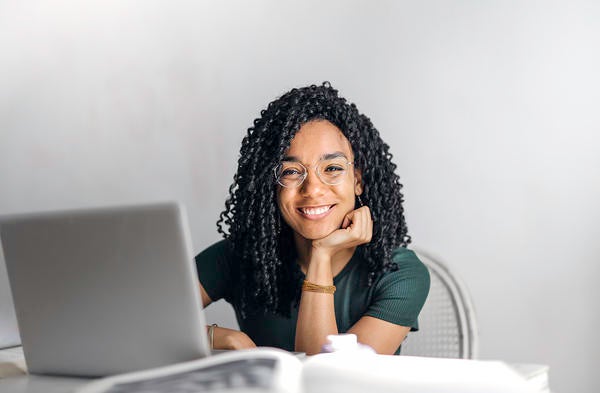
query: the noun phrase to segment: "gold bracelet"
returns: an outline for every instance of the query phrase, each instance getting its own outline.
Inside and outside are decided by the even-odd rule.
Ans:
[[[304,291],[316,292],[323,293],[332,294],[336,291],[336,287],[333,285],[327,286],[315,284],[306,280],[304,280],[302,287],[303,292]]]
[[[208,333],[209,337],[210,349],[213,350],[214,348],[214,328],[219,326],[217,324],[213,324],[209,326]]]

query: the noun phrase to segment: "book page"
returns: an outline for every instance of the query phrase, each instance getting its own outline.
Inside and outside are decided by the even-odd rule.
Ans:
[[[79,393],[191,393],[200,391],[207,392],[226,392],[230,393],[258,391],[263,392],[278,392],[299,393],[302,364],[295,356],[283,350],[266,348],[259,348],[250,350],[231,351],[202,359],[149,370],[125,374],[104,378],[93,382],[76,391]]]
[[[276,359],[256,358],[258,359],[242,359],[170,375],[166,376],[131,382],[119,383],[108,389],[105,393],[194,393],[199,391],[206,392],[217,392],[256,389],[266,390],[272,388],[276,366]]]

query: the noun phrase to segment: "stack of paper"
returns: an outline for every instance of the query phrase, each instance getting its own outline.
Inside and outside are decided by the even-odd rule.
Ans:
[[[533,364],[511,364],[510,366],[522,376],[527,382],[529,386],[531,386],[534,391],[541,393],[550,393],[549,384],[549,367],[545,365]]]
[[[393,393],[401,392],[406,393],[414,392],[423,393],[530,393],[540,392],[533,387],[517,372],[506,363],[498,361],[484,361],[401,356],[363,355],[359,356],[339,352],[313,356],[304,363],[302,381],[305,392],[352,393],[364,392]]]
[[[22,375],[27,373],[27,369],[26,366],[23,351],[21,346],[0,350],[0,378],[4,378],[17,375]]]

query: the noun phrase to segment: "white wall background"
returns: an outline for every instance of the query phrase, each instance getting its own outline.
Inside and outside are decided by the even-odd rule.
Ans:
[[[328,80],[373,120],[395,155],[405,187],[407,218],[415,245],[429,250],[454,268],[470,288],[479,317],[482,358],[550,364],[552,388],[558,392],[597,392],[600,388],[596,367],[600,364],[598,282],[600,270],[600,4],[593,1],[534,2],[510,1],[322,1],[84,2],[74,1],[44,2],[0,1],[0,214],[27,211],[175,199],[188,206],[195,248],[199,250],[218,239],[214,225],[233,175],[242,136],[268,102],[291,87]],[[228,323],[234,320],[222,303],[210,311],[211,320]]]

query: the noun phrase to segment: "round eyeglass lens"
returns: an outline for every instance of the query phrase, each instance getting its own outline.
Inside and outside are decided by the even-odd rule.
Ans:
[[[281,185],[285,187],[296,187],[300,185],[303,181],[306,176],[307,171],[305,167],[301,164],[297,162],[284,162],[275,168],[275,175],[277,182]]]
[[[350,163],[342,158],[337,158],[335,159],[320,161],[317,167],[317,173],[322,181],[327,184],[331,185],[335,185],[341,183],[344,179],[347,174]]]
[[[336,185],[341,183],[347,175],[349,166],[352,164],[343,158],[336,158],[332,159],[319,161],[316,166],[316,174],[323,183],[330,185]],[[301,163],[297,162],[286,161],[274,168],[274,172],[277,183],[284,187],[292,188],[300,186],[307,176],[307,169]]]

